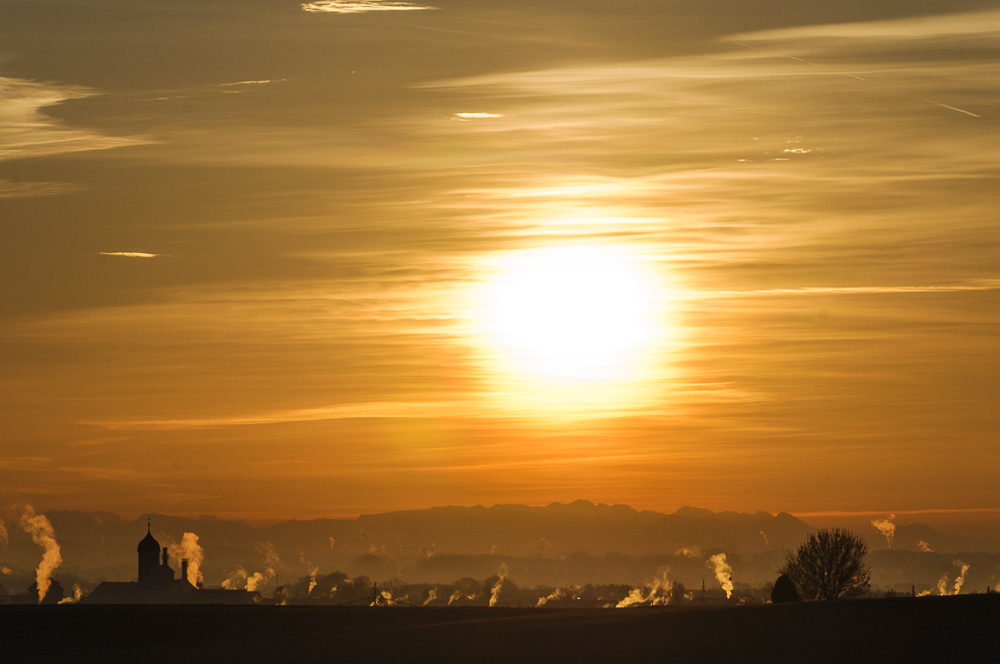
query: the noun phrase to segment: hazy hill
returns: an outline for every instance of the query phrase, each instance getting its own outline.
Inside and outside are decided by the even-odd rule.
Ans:
[[[273,569],[278,579],[269,578],[264,590],[315,572],[324,574],[337,570],[378,580],[396,577],[413,582],[448,582],[466,576],[482,579],[496,573],[501,563],[507,564],[513,577],[519,584],[643,583],[664,566],[671,567],[671,578],[692,587],[713,576],[705,569],[708,555],[724,551],[734,568],[737,582],[757,584],[772,579],[790,549],[798,545],[814,527],[788,514],[719,512],[687,506],[669,514],[579,500],[568,504],[555,503],[542,507],[508,505],[461,507],[453,506],[367,515],[354,519],[291,520],[262,527],[208,516],[196,518],[151,514],[152,532],[164,545],[181,539],[185,532],[196,533],[204,550],[204,571],[206,584],[218,585],[241,566],[250,573]],[[78,580],[90,585],[100,580],[132,580],[136,573],[135,547],[145,533],[147,516],[128,522],[115,514],[48,511],[65,560],[56,575],[68,587]],[[871,526],[868,533],[875,583],[904,586],[910,582],[932,588],[941,575],[954,574],[954,551],[996,551],[996,544],[946,536],[918,523],[898,527],[892,552],[887,550],[886,540]],[[18,591],[30,584],[41,550],[12,523],[8,548],[0,551],[0,565],[11,571],[0,578],[2,585]],[[987,574],[990,563],[977,561],[969,578],[970,584],[997,583]],[[268,563],[264,551],[272,546],[280,561]],[[935,553],[920,552],[919,542],[932,542]]]

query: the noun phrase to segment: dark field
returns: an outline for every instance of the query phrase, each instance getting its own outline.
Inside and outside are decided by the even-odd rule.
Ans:
[[[556,609],[284,607],[96,607],[90,606],[0,607],[0,638],[4,662],[164,662],[190,664],[196,662],[620,662],[624,661],[753,662],[1000,662],[997,634],[1000,629],[1000,594],[949,597],[880,599],[792,605],[721,608],[640,608],[590,610]]]

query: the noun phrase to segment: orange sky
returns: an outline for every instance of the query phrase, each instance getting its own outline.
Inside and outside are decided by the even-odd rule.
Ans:
[[[0,502],[28,501],[40,508],[278,518],[343,515],[450,504],[591,500],[666,511],[688,504],[717,509],[805,512],[999,508],[1000,270],[997,10],[989,2],[962,0],[945,16],[926,3],[653,3],[444,3],[315,2],[175,0],[151,5],[105,0],[89,5],[10,0],[0,33]]]

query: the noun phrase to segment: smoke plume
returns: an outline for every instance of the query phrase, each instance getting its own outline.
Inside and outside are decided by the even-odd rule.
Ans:
[[[765,546],[769,546],[769,541],[767,536],[764,531],[760,531],[760,535],[762,536],[764,540]]]
[[[230,590],[242,589],[246,585],[248,578],[248,573],[242,565],[238,565],[236,570],[226,579],[221,584],[223,588]]]
[[[692,547],[683,547],[675,551],[674,555],[682,555],[689,558],[694,558],[700,556],[700,551],[699,547],[696,546]]]
[[[960,574],[956,579],[954,585],[954,595],[958,595],[960,593],[961,589],[964,584],[968,570],[969,570],[971,566],[959,560],[955,560],[953,564],[960,568]]]
[[[573,599],[578,595],[581,590],[579,586],[572,586],[564,588],[558,588],[548,596],[539,598],[536,607],[544,606],[548,602],[554,600]]]
[[[896,526],[892,521],[895,517],[895,514],[890,514],[884,519],[880,519],[874,520],[870,523],[877,528],[886,538],[889,550],[891,548]]]
[[[257,591],[264,584],[275,578],[275,573],[274,569],[280,563],[280,559],[273,544],[269,542],[256,545],[256,550],[265,556],[265,567],[264,572],[256,572],[252,575],[246,578],[245,589],[250,592]],[[331,538],[331,546],[333,539]]]
[[[489,607],[494,607],[498,602],[503,584],[507,577],[509,572],[506,563],[502,563],[498,572],[499,576],[491,591],[491,597],[489,603]]]
[[[3,547],[6,548],[8,544],[9,540],[8,536],[8,532],[2,519],[0,519],[0,543],[2,543]]]
[[[429,592],[427,599],[424,602],[422,606],[428,606],[432,602],[437,599],[437,594],[436,589],[432,588]]]
[[[625,608],[630,606],[646,604],[651,605],[665,605],[669,603],[673,586],[668,577],[669,567],[663,567],[658,571],[657,576],[653,579],[648,594],[643,593],[644,588],[633,588],[628,595],[617,604],[615,608]]]
[[[78,584],[74,584],[73,589],[73,594],[60,600],[57,604],[74,604],[79,602],[82,597],[82,590]]]
[[[461,593],[457,590],[452,593],[453,594],[449,597],[448,604],[449,606],[454,602],[460,599],[461,599]]]
[[[51,576],[53,572],[62,562],[60,548],[55,538],[54,529],[46,516],[42,514],[36,514],[31,506],[27,504],[20,520],[20,526],[27,533],[31,535],[33,542],[43,548],[43,558],[35,572],[39,598],[39,603],[43,600],[47,593],[51,584]]]
[[[920,540],[918,544],[919,549],[923,552],[933,552],[933,551],[927,542]]]
[[[720,585],[726,593],[727,599],[731,599],[733,588],[732,574],[733,570],[727,562],[725,553],[720,553],[712,556],[709,560],[709,564],[714,570],[715,576]]]
[[[970,566],[960,560],[956,560],[952,563],[961,570],[953,585],[953,590],[948,590],[949,576],[946,572],[940,579],[937,584],[938,594],[942,596],[959,594],[964,583]]]
[[[12,570],[9,568],[4,566],[0,566],[0,574],[7,575],[11,574]]]
[[[185,532],[179,544],[172,541],[169,537],[165,538],[168,544],[168,551],[171,558],[188,560],[187,581],[195,586],[203,583],[204,579],[201,569],[204,559],[204,550],[198,543],[199,538],[195,533]]]
[[[312,592],[318,583],[317,578],[319,567],[316,567],[311,570],[310,575],[310,583],[308,588],[307,595],[311,595]]]

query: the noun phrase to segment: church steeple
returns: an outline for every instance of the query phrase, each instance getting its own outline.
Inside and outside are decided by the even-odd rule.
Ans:
[[[140,542],[137,547],[138,559],[138,579],[140,582],[149,581],[154,581],[160,577],[159,563],[160,547],[158,541],[151,535],[151,523],[148,518],[147,527],[147,534]]]

